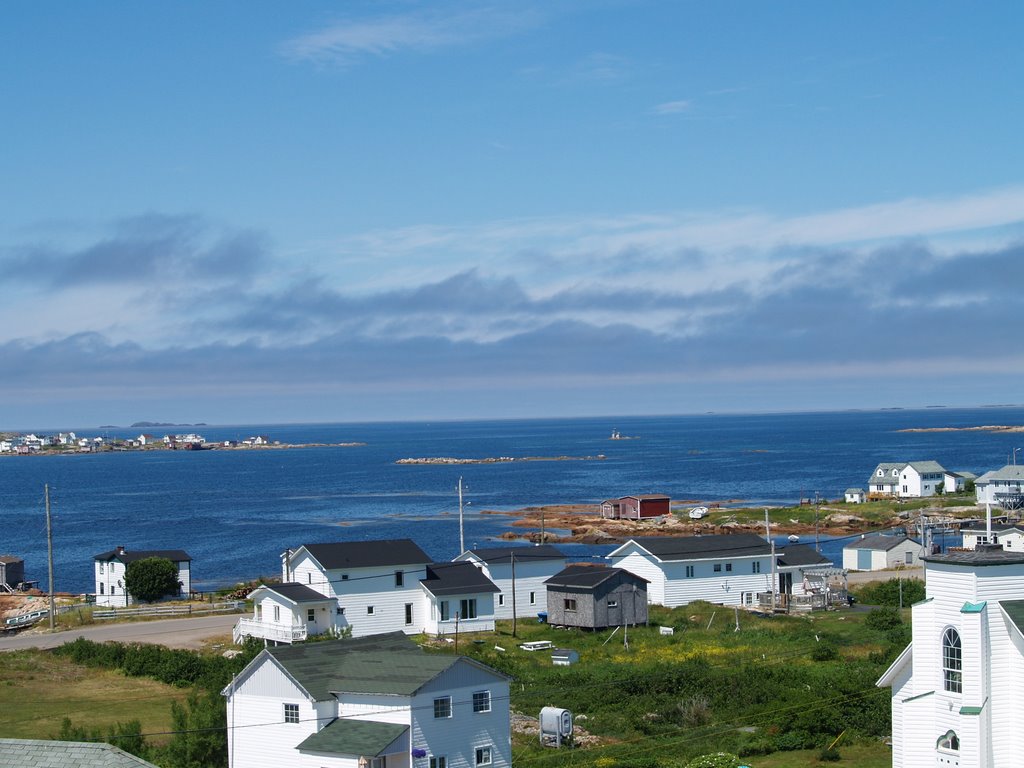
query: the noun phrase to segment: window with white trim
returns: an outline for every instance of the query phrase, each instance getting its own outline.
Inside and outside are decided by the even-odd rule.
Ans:
[[[405,625],[413,625],[413,604],[407,603],[405,606]]]
[[[942,658],[943,684],[944,690],[956,693],[962,693],[962,655],[961,640],[957,631],[952,628],[947,628],[944,633],[942,639]]]
[[[315,609],[309,608],[307,611],[307,622],[315,622]]]
[[[460,615],[463,620],[477,618],[477,603],[476,599],[471,598],[460,600]]]
[[[577,600],[573,598],[564,598],[564,611],[577,611]]]
[[[280,606],[274,604],[274,609],[273,613],[275,622],[280,622]]]
[[[428,768],[447,768],[447,758],[443,755],[435,756],[433,755],[429,757],[428,764]]]
[[[399,588],[404,586],[404,572],[400,570],[396,570],[394,574],[395,578],[395,587]]]
[[[299,715],[299,705],[295,704],[283,703],[284,721],[285,723],[296,724],[300,722]]]
[[[498,595],[498,606],[504,606],[504,595],[500,593]]]
[[[617,608],[618,606],[618,601],[614,599],[609,599],[607,602],[607,607],[610,608]]]
[[[757,574],[761,573],[761,565],[760,561],[754,561],[752,564],[752,573]]]
[[[476,713],[485,713],[491,711],[491,698],[489,690],[475,691],[472,696],[473,712]]]
[[[695,566],[691,565],[687,565],[685,568],[685,578],[694,578],[695,574]]]
[[[440,613],[440,621],[450,621],[450,612],[449,601],[440,601],[439,611]]]
[[[374,613],[374,606],[370,605],[366,609],[367,615],[373,615]]]
[[[452,718],[452,701],[451,696],[445,696],[443,697],[435,698],[433,701],[433,706],[434,718]]]
[[[489,746],[485,746],[481,747],[477,747],[475,751],[475,766],[484,766],[491,765],[492,761],[492,748]]]
[[[535,605],[536,603],[536,599],[535,592],[530,591],[529,596],[529,604],[531,605]]]

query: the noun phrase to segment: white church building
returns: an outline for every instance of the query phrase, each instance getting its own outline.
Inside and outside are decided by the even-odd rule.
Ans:
[[[926,599],[913,606],[913,641],[876,683],[892,690],[893,768],[915,768],[919,766],[958,766],[962,768],[999,768],[1023,764],[1024,730],[1019,726],[1024,708],[1024,552],[1008,551],[997,545],[981,544],[973,551],[957,551],[923,558],[926,572]]]

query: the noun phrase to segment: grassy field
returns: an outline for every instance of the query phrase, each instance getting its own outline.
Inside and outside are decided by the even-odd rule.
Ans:
[[[188,692],[145,678],[129,678],[118,672],[81,666],[47,652],[30,650],[0,654],[0,737],[15,738],[47,738],[58,733],[63,717],[69,717],[77,724],[103,726],[135,719],[141,721],[143,732],[149,733],[170,730],[170,701],[184,699]]]
[[[552,768],[664,768],[701,752],[748,750],[747,762],[755,768],[818,765],[819,750],[847,728],[850,743],[840,749],[843,764],[873,768],[891,763],[889,749],[877,739],[888,733],[889,695],[873,685],[893,655],[904,648],[905,638],[864,625],[864,612],[838,611],[803,616],[764,617],[698,602],[675,610],[651,607],[651,626],[629,629],[627,646],[623,631],[584,632],[558,629],[532,621],[519,621],[513,638],[511,622],[499,622],[497,633],[462,638],[457,649],[511,675],[513,710],[535,718],[542,706],[563,706],[582,716],[577,722],[598,740],[574,751],[541,749],[533,736],[517,734],[514,741],[519,765]],[[518,645],[530,640],[544,640],[579,651],[581,662],[573,667],[552,667],[549,653],[523,651]],[[673,627],[673,635],[661,635],[658,626]]]

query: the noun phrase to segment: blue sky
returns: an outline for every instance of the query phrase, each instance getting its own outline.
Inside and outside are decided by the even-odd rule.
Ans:
[[[1014,343],[1024,307],[1024,172],[1019,138],[1024,97],[1019,3],[704,3],[596,0],[534,3],[9,3],[0,7],[0,94],[5,108],[0,146],[0,427],[83,425],[151,420],[221,422],[324,421],[861,408],[1018,402],[1024,357]]]

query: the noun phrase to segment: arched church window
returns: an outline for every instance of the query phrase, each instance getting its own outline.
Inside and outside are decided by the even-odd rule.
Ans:
[[[950,730],[940,737],[937,743],[937,748],[952,751],[959,751],[959,740],[954,731]]]
[[[957,630],[948,627],[943,634],[942,641],[943,686],[946,691],[957,693],[962,693],[962,659],[961,640]]]

